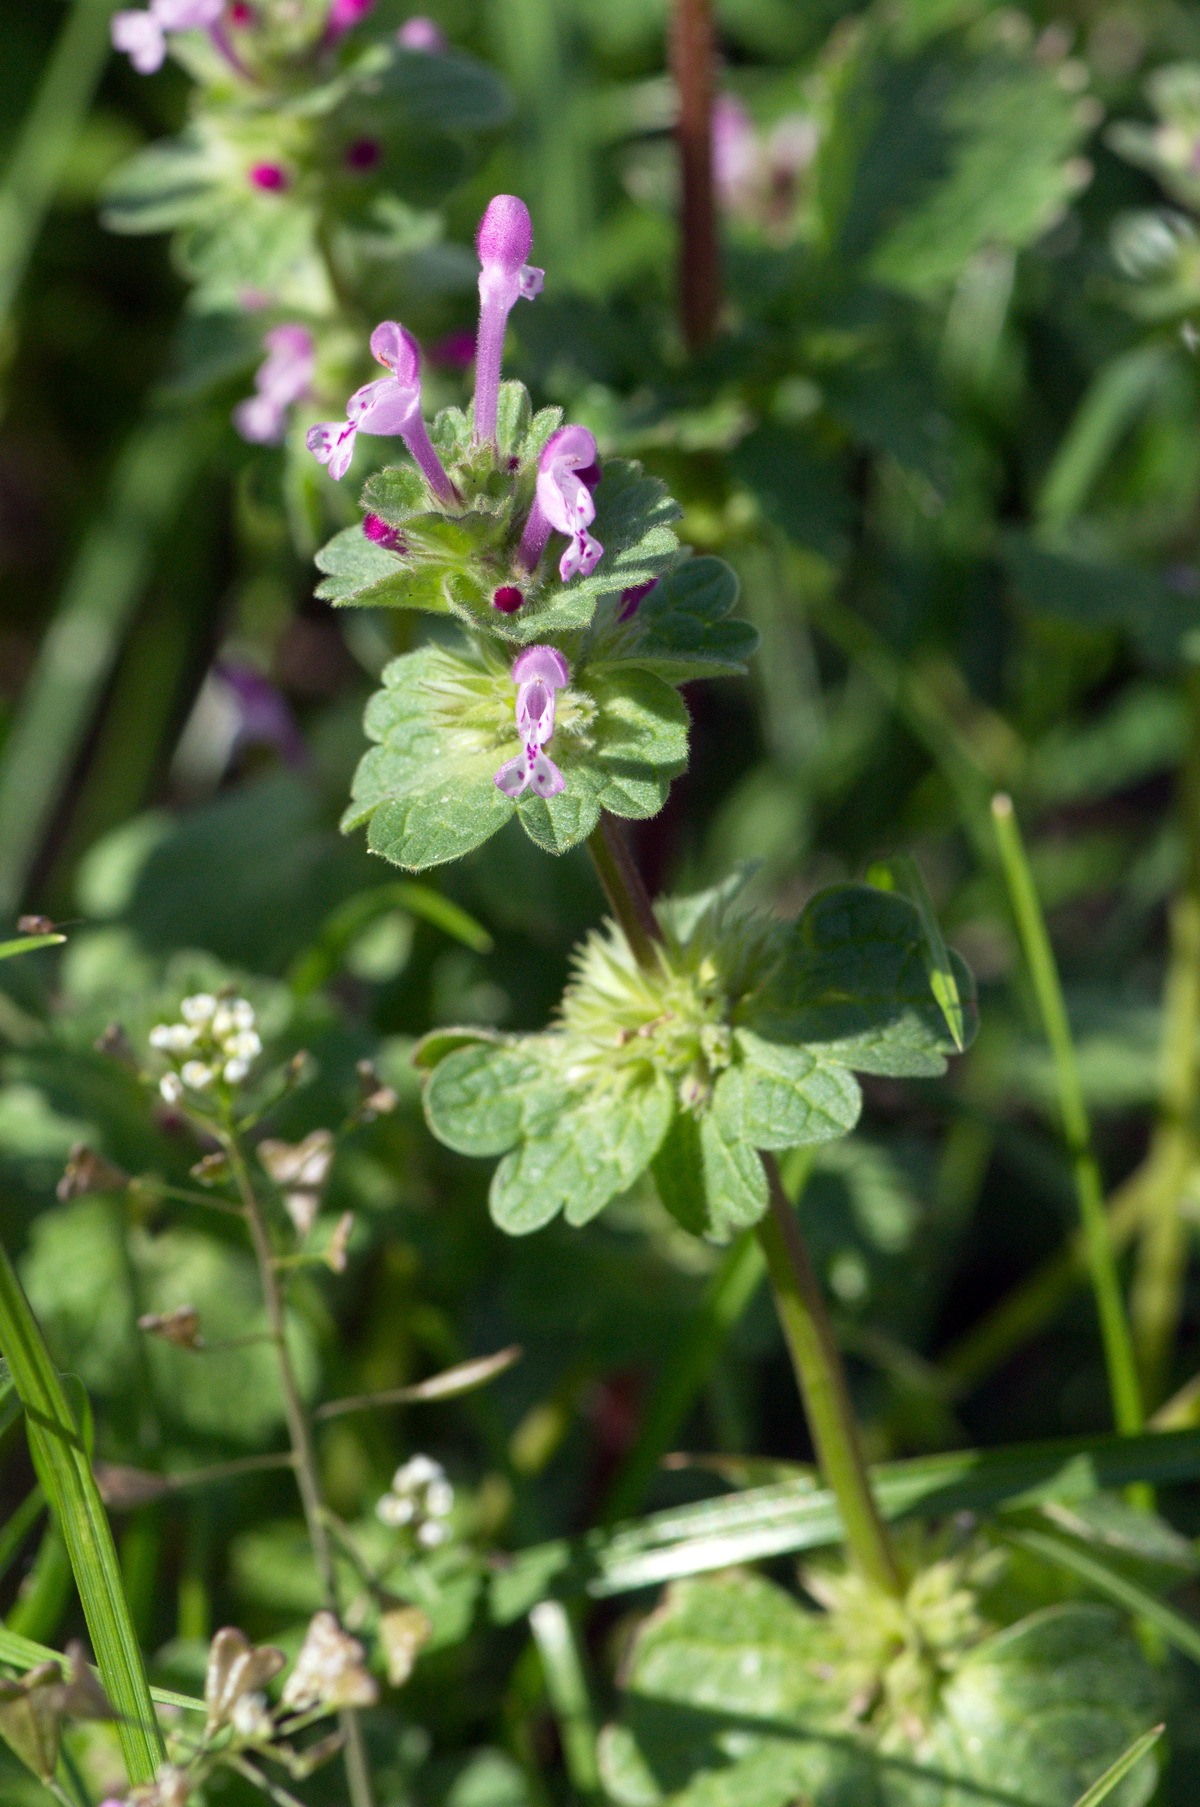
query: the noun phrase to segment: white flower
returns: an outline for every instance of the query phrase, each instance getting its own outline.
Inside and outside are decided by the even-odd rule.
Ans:
[[[418,1543],[424,1548],[435,1548],[446,1540],[449,1534],[447,1528],[444,1524],[433,1519],[427,1519],[417,1528],[416,1535]]]
[[[187,1024],[203,1025],[208,1022],[213,1016],[217,1008],[217,999],[210,994],[201,993],[185,998],[180,1005],[180,1015]]]
[[[150,1045],[162,1051],[178,1054],[187,1052],[194,1044],[197,1038],[197,1030],[183,1023],[158,1024],[151,1030],[149,1038]]]
[[[180,1076],[185,1086],[198,1091],[206,1090],[212,1083],[215,1076],[212,1067],[198,1060],[190,1060],[182,1066]]]
[[[255,1028],[256,1019],[254,1009],[248,1000],[240,998],[233,1001],[231,1009],[235,1027],[240,1031],[249,1031]]]
[[[229,1721],[234,1729],[242,1738],[265,1742],[272,1737],[274,1729],[265,1697],[261,1692],[250,1692],[242,1695],[233,1706]]]
[[[249,1061],[234,1058],[227,1061],[223,1069],[223,1076],[226,1082],[232,1085],[237,1084],[245,1079],[249,1071]]]
[[[230,1035],[224,1042],[224,1049],[229,1056],[245,1062],[251,1061],[262,1052],[262,1044],[259,1036],[254,1030],[241,1030]]]
[[[441,1465],[427,1455],[417,1454],[395,1472],[392,1483],[393,1490],[401,1493],[412,1492],[427,1486],[432,1482],[445,1479],[445,1472]]]
[[[376,1514],[382,1523],[396,1528],[411,1523],[416,1515],[416,1506],[413,1499],[388,1492],[377,1501]]]
[[[183,1094],[183,1086],[178,1075],[172,1072],[164,1075],[159,1082],[160,1094],[167,1103],[172,1105],[179,1102]]]
[[[281,1699],[285,1708],[302,1712],[319,1705],[329,1708],[372,1705],[378,1697],[378,1689],[372,1677],[363,1669],[363,1645],[342,1631],[333,1613],[326,1610],[317,1613],[311,1622],[294,1668],[284,1687]]]

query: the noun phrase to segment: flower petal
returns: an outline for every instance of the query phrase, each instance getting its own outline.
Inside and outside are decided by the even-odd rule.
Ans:
[[[514,799],[522,793],[530,782],[532,775],[532,768],[528,749],[523,749],[521,753],[504,764],[495,775],[494,782],[504,795]]]
[[[514,661],[511,675],[518,686],[538,680],[556,689],[566,686],[570,680],[570,666],[560,650],[545,644],[534,644],[524,649]]]

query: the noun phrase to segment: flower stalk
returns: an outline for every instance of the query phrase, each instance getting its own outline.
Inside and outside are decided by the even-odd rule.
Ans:
[[[286,1336],[285,1306],[267,1224],[231,1120],[218,1133],[242,1206],[257,1266],[272,1340],[275,1346],[294,1470],[325,1607],[336,1615],[338,1608],[332,1545],[321,1492],[313,1438]],[[373,1807],[373,1794],[364,1742],[356,1712],[345,1708],[338,1717],[344,1741],[344,1759],[351,1807]]]

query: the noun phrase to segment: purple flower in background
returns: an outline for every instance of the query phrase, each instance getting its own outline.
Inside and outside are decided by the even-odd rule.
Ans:
[[[570,682],[570,668],[561,653],[546,644],[526,647],[512,665],[512,677],[517,684],[516,721],[522,744],[522,753],[505,763],[495,775],[495,784],[507,796],[514,799],[530,786],[539,797],[550,798],[565,789],[565,777],[543,749],[554,733],[558,690]]]
[[[503,194],[494,197],[483,214],[477,239],[477,249],[482,267],[479,279],[480,311],[477,347],[474,429],[475,443],[495,440],[501,362],[508,315],[518,298],[532,298],[541,292],[545,272],[526,263],[532,241],[532,225],[527,207],[519,198]]]
[[[656,587],[659,580],[656,578],[644,583],[629,587],[622,591],[617,619],[619,623],[629,620],[636,614],[641,601],[646,595]]]
[[[753,184],[758,168],[758,139],[748,112],[739,100],[728,94],[720,94],[715,98],[712,114],[712,156],[714,183],[722,205],[735,208],[749,186]]]
[[[379,140],[374,138],[362,138],[350,143],[344,154],[344,161],[347,167],[356,172],[362,172],[372,169],[380,162],[382,155],[382,146]]]
[[[474,360],[476,352],[476,335],[470,331],[462,329],[450,333],[429,349],[429,357],[431,362],[453,369],[466,370]]]
[[[128,54],[134,68],[141,74],[153,73],[162,65],[166,52],[166,34],[170,32],[211,29],[219,21],[225,0],[152,0],[147,10],[126,10],[115,13],[111,21],[111,40],[115,48]]]
[[[249,745],[271,746],[277,751],[284,763],[297,770],[306,770],[310,765],[310,755],[287,702],[276,686],[251,664],[240,660],[221,660],[213,667],[214,674],[231,692],[238,714],[238,722],[230,757]]]
[[[334,42],[355,26],[371,10],[375,0],[332,0],[327,18],[325,36],[327,42]]]
[[[424,16],[417,15],[411,17],[400,26],[396,33],[396,42],[403,48],[437,54],[445,51],[448,47],[445,35],[434,21]]]
[[[232,415],[239,435],[251,443],[264,444],[279,443],[285,435],[287,410],[309,392],[315,365],[315,350],[312,336],[303,325],[286,323],[266,333],[262,343],[268,355],[255,374],[255,394],[239,404]]]
[[[369,345],[376,360],[391,372],[388,376],[363,385],[348,400],[346,421],[322,423],[310,429],[305,440],[308,448],[339,480],[349,468],[358,431],[381,436],[399,435],[403,440],[436,497],[449,505],[461,500],[429,438],[421,410],[420,350],[415,338],[396,322],[383,322],[373,332]]]
[[[532,571],[539,561],[552,528],[569,536],[570,543],[560,559],[559,574],[565,584],[578,575],[590,576],[603,553],[603,547],[588,531],[595,517],[593,493],[601,477],[597,446],[592,432],[579,425],[567,425],[554,432],[540,455],[535,500],[525,525],[518,555],[525,568]]]

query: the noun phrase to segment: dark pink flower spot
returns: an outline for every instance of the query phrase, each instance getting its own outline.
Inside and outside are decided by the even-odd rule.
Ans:
[[[254,8],[244,0],[234,0],[229,7],[229,21],[232,26],[243,28],[253,25],[254,21]]]
[[[346,150],[344,160],[347,167],[355,171],[366,171],[375,167],[382,157],[382,146],[378,140],[371,138],[363,138],[353,142]]]
[[[281,165],[270,163],[260,163],[252,166],[249,172],[249,179],[251,184],[263,191],[274,192],[282,191],[290,185],[288,174]]]
[[[380,516],[374,513],[367,513],[362,524],[364,535],[372,542],[390,551],[402,553],[407,550],[403,536]]]
[[[524,598],[523,593],[520,588],[512,585],[505,585],[500,587],[495,591],[492,599],[494,608],[506,614],[514,612],[523,604]]]

